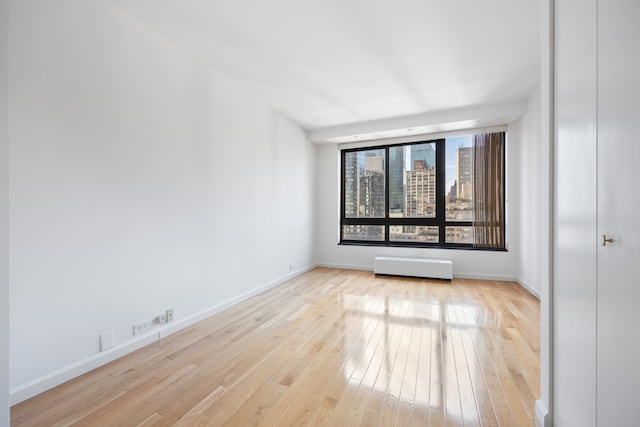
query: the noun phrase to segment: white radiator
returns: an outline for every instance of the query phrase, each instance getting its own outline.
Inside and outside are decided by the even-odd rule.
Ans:
[[[417,277],[449,279],[453,279],[453,269],[452,260],[418,258],[379,256],[374,258],[374,274],[395,275]]]

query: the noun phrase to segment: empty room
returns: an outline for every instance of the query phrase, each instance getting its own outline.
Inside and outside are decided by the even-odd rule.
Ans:
[[[640,57],[632,42],[640,37],[636,23],[640,7],[628,1],[529,0],[472,2],[351,0],[339,1],[0,0],[0,225],[0,426],[289,426],[634,426],[634,388],[640,381],[640,349],[626,330],[640,321],[632,304],[640,295],[634,280],[640,268],[636,223],[638,168],[629,164],[640,156],[637,144]]]

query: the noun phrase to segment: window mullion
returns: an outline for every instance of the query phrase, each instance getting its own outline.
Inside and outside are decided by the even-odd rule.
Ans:
[[[437,140],[436,147],[436,217],[439,229],[439,242],[442,246],[446,241],[446,182],[446,154],[445,139]]]
[[[390,183],[389,151],[388,145],[385,149],[385,159],[384,163],[385,181],[384,179],[385,185],[385,244],[389,245],[390,239],[390,226],[389,222],[390,214],[389,216],[390,206],[390,198],[389,196],[390,192],[390,188],[389,181]]]

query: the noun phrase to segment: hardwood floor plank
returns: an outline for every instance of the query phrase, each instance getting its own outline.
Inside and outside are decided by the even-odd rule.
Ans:
[[[463,420],[465,424],[476,425],[480,425],[480,416],[472,383],[470,368],[473,358],[469,356],[465,348],[462,337],[462,332],[469,326],[458,315],[457,311],[461,304],[457,300],[454,304],[450,304],[447,310],[447,318],[449,322],[456,326],[452,328],[450,337],[454,353],[454,363],[458,385],[459,401]]]
[[[388,362],[389,370],[387,377],[387,383],[385,397],[383,403],[381,416],[378,425],[383,426],[393,425],[396,418],[402,382],[406,364],[406,357],[402,357],[406,355],[406,350],[411,338],[411,329],[404,325],[400,325],[397,337],[397,341],[392,341],[389,346],[390,350],[387,352],[389,356]],[[401,304],[402,308],[401,316],[406,318],[410,308],[409,304]]]
[[[334,383],[334,387],[328,391],[328,397],[337,401],[351,401],[342,395],[353,395],[353,390],[358,381],[352,378],[353,374],[358,368],[358,362],[369,341],[375,330],[375,322],[371,319],[362,315],[356,311],[358,304],[351,301],[345,301],[347,309],[357,313],[353,315],[356,326],[349,329],[356,331],[357,339],[351,340],[345,335],[342,345],[348,342],[353,343],[353,346],[346,346],[350,350],[339,370],[339,374]],[[301,406],[296,400],[295,405],[291,403],[278,419],[277,425],[291,425],[298,418],[295,414],[300,414],[299,407],[306,406],[303,401]],[[379,302],[366,303],[363,308],[365,312],[367,308],[374,308],[379,306]],[[335,414],[337,406],[333,409],[331,417],[342,419],[343,415],[342,413]],[[274,410],[273,417],[277,416],[277,412]],[[313,369],[308,372],[313,375]],[[345,320],[346,324],[350,323]]]
[[[154,413],[149,417],[142,422],[137,425],[136,427],[149,427],[163,423],[163,418],[160,414]]]
[[[378,372],[374,382],[371,385],[371,391],[366,411],[376,420],[374,425],[378,425],[381,421],[384,413],[385,402],[387,402],[387,397],[392,380],[391,373],[393,366],[393,362],[397,353],[397,343],[402,332],[402,326],[395,322],[384,321],[383,329],[384,333],[379,347],[380,351],[377,355],[375,362],[378,367]],[[384,319],[401,318],[403,314],[401,310],[402,306],[398,304],[391,305],[386,300],[384,312],[385,314]]]
[[[450,321],[448,313],[449,301],[449,297],[447,300],[443,301],[439,310],[441,313],[441,326],[442,356],[443,399],[444,401],[443,408],[448,421],[458,420],[462,422],[463,413],[462,412],[462,395],[460,392],[458,382],[458,373],[455,363],[455,344],[453,339],[453,335],[455,326]]]
[[[431,343],[432,329],[430,304],[426,303],[420,306],[419,317],[420,315],[420,338],[417,349],[418,357],[418,361],[416,367],[417,371],[415,380],[416,386],[411,419],[411,426],[424,426],[428,424],[430,395],[429,397],[431,378]]]
[[[83,417],[77,422],[84,426],[125,425],[136,425],[143,422],[184,390],[194,386],[203,379],[189,374],[195,369],[195,365],[186,365],[168,371],[168,375],[163,374],[143,383],[116,399],[103,406],[98,410]]]
[[[414,407],[418,377],[417,373],[420,355],[420,351],[416,352],[415,349],[420,347],[421,331],[422,328],[417,318],[414,325],[410,331],[410,340],[407,344],[404,360],[404,371],[402,381],[399,392],[398,405],[395,416],[395,425],[400,427],[411,425],[411,419],[414,415],[413,411]]]
[[[318,268],[144,348],[11,408],[11,426],[275,426],[307,425],[312,426],[533,426],[534,402],[539,393],[539,302],[515,283],[461,279],[447,281],[377,276],[369,272]]]

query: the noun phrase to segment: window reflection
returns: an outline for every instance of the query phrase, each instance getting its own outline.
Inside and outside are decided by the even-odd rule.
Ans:
[[[370,389],[370,399],[379,399],[381,404],[386,398],[392,397],[393,401],[403,401],[423,410],[436,409],[450,416],[461,417],[470,404],[476,412],[473,387],[465,387],[461,382],[470,381],[483,375],[477,362],[467,360],[468,355],[475,353],[473,338],[479,333],[478,327],[488,321],[476,307],[468,304],[432,299],[423,301],[395,298],[376,298],[352,294],[343,296],[343,307],[346,313],[344,342],[346,347],[343,375],[350,386]],[[460,369],[466,370],[464,375],[457,374]]]

